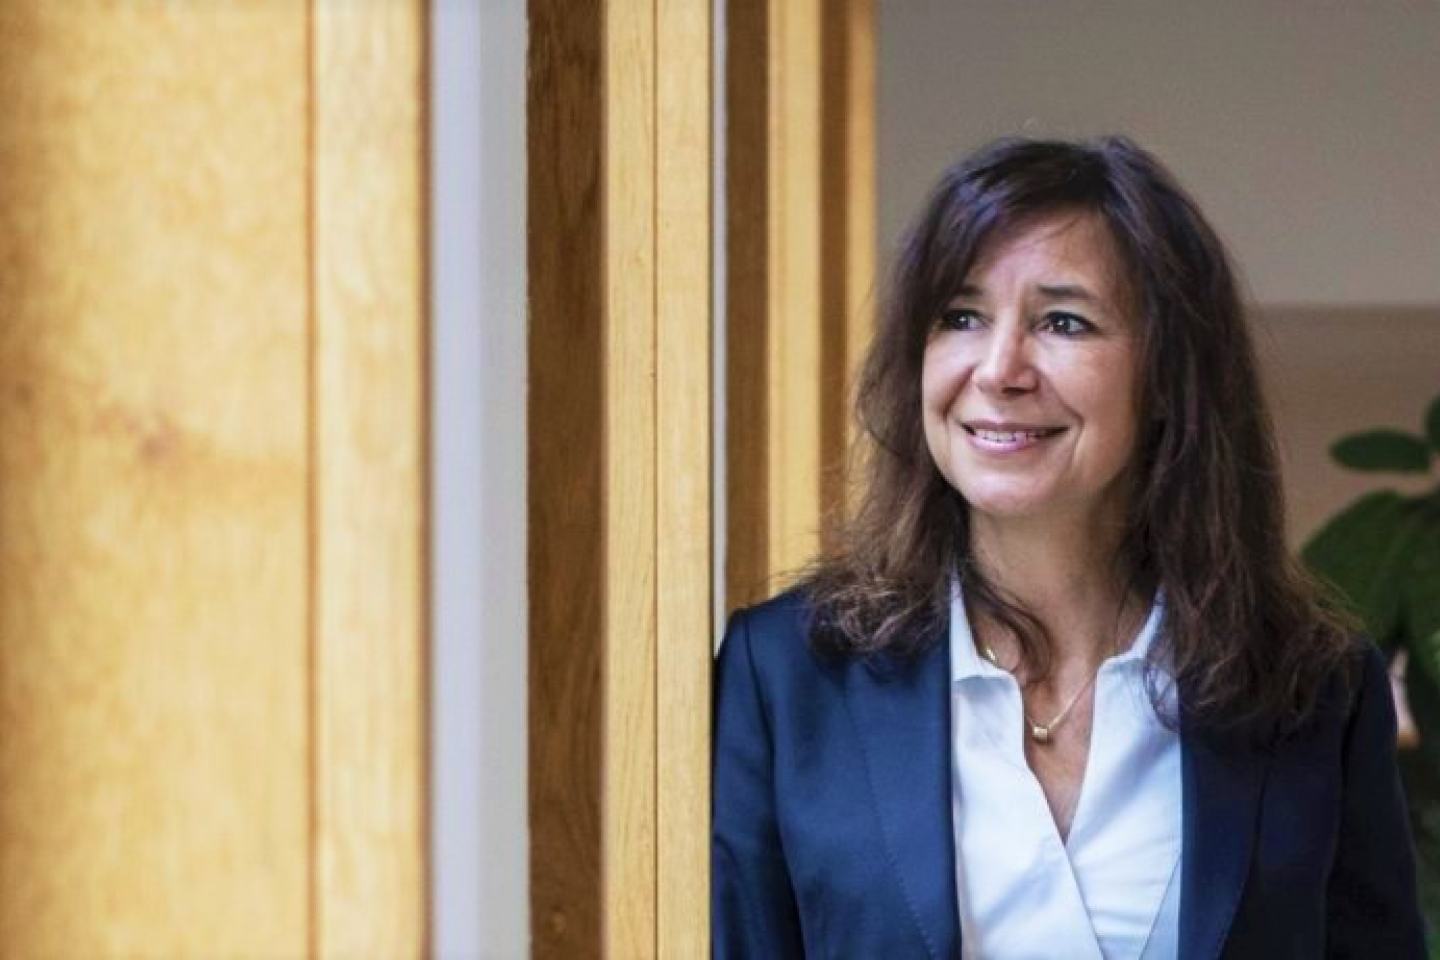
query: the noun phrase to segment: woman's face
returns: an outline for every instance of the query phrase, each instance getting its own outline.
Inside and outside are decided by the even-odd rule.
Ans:
[[[924,349],[922,400],[926,444],[941,473],[976,512],[996,519],[1081,517],[1101,520],[1123,516],[1126,475],[1136,444],[1136,326],[1109,231],[1094,214],[1061,212],[1023,226],[982,252],[964,285],[939,316]]]

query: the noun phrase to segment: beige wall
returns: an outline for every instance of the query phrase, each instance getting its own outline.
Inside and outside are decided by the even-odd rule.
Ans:
[[[1384,0],[1348,4],[1337,0],[1213,0],[1203,3],[1057,0],[1045,3],[1012,3],[1005,0],[880,0],[879,189],[882,246],[888,246],[946,162],[996,135],[1022,133],[1076,136],[1125,131],[1156,151],[1189,186],[1233,247],[1257,300],[1264,303],[1440,304],[1440,33],[1440,3]]]
[[[1327,454],[1332,441],[1346,432],[1378,426],[1394,426],[1420,433],[1426,405],[1440,392],[1440,308],[1359,307],[1276,307],[1257,310],[1256,336],[1278,431],[1288,490],[1292,540],[1298,543],[1335,511],[1361,493],[1385,485],[1415,493],[1433,486],[1437,478],[1363,474],[1338,467]]]
[[[1364,3],[1221,0],[1206,3],[946,2],[942,0],[879,0],[879,239],[884,256],[944,165],[988,139],[1007,134],[1082,136],[1124,131],[1158,153],[1190,188],[1230,244],[1257,309],[1257,336],[1285,455],[1294,541],[1360,491],[1390,479],[1357,477],[1330,465],[1325,449],[1341,431],[1385,423],[1417,427],[1425,405],[1440,389],[1440,162],[1440,4],[1386,0]]]

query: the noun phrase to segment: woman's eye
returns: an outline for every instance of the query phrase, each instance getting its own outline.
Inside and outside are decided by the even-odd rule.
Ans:
[[[1045,316],[1041,325],[1045,329],[1064,336],[1075,336],[1090,332],[1094,329],[1093,324],[1083,318],[1073,314],[1061,312],[1052,312]]]
[[[975,311],[969,309],[951,308],[942,312],[937,323],[938,328],[946,330],[967,330],[972,329],[978,324],[978,316]]]

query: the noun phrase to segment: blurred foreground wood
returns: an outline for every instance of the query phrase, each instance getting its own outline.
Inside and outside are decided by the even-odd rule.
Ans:
[[[424,3],[372,4],[283,0],[251,5],[13,1],[0,8],[0,423],[0,951],[9,956],[419,955],[425,939],[424,135]]]

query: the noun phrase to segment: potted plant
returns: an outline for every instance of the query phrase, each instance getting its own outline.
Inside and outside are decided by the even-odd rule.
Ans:
[[[1440,960],[1440,489],[1439,485],[1420,495],[1407,496],[1393,490],[1380,490],[1363,495],[1324,525],[1301,551],[1306,566],[1334,587],[1339,599],[1362,621],[1367,631],[1389,658],[1404,655],[1404,693],[1419,739],[1399,757],[1417,847],[1421,902],[1429,935],[1431,956]],[[1331,446],[1332,457],[1345,467],[1359,471],[1432,475],[1440,450],[1440,399],[1438,395],[1428,408],[1422,436],[1398,429],[1378,429],[1347,435]]]

